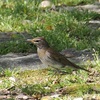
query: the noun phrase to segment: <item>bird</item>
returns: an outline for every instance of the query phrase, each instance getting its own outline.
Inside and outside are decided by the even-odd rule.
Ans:
[[[79,66],[67,59],[67,57],[66,57],[60,53],[51,48],[48,43],[44,37],[36,37],[32,39],[28,39],[26,40],[34,44],[35,46],[36,44],[37,49],[37,53],[41,62],[43,63],[43,65],[52,67],[58,70],[60,70],[62,68],[66,68],[66,66],[71,67],[75,69],[80,69],[88,72],[90,71],[84,68]]]

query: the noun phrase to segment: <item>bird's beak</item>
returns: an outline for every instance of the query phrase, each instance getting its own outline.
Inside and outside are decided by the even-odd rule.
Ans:
[[[32,39],[27,39],[27,41],[32,42],[34,40]]]

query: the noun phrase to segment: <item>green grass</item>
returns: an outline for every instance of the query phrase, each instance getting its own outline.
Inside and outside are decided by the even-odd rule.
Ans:
[[[94,61],[88,61],[85,67],[87,69],[91,70],[91,73],[88,73],[82,70],[74,71],[71,70],[70,72],[68,71],[64,74],[55,73],[54,69],[49,68],[45,69],[37,70],[30,70],[22,71],[18,69],[12,69],[14,70],[6,69],[5,70],[1,68],[0,71],[0,89],[8,89],[13,88],[9,91],[17,91],[17,89],[19,89],[24,93],[33,97],[33,98],[37,98],[39,99],[44,96],[49,96],[55,93],[59,94],[60,92],[60,97],[57,97],[53,100],[60,100],[60,99],[64,100],[68,99],[69,100],[68,98],[72,99],[76,97],[80,97],[87,98],[88,96],[90,97],[94,95],[99,95],[100,93],[100,86],[99,82],[100,78],[100,68],[99,70],[100,65],[100,61],[98,58],[97,54],[99,53],[95,52],[94,57]]]
[[[57,11],[51,11],[48,9],[44,11],[43,10],[38,8],[38,5],[40,1],[38,2],[30,0],[29,2],[21,0],[20,2],[18,1],[8,0],[8,2],[5,2],[1,1],[0,4],[0,31],[3,32],[28,32],[26,33],[32,36],[30,37],[44,36],[53,48],[54,46],[56,50],[60,51],[66,48],[75,48],[80,50],[88,48],[90,49],[94,48],[98,51],[100,47],[100,46],[98,46],[100,35],[99,36],[100,29],[95,30],[88,27],[88,21],[92,19],[100,18],[100,14],[95,13],[93,12],[89,12],[85,10],[80,11],[76,10],[71,11],[61,10],[60,9]],[[36,52],[36,48],[33,47],[28,43],[24,40],[28,38],[25,36],[15,34],[15,35],[10,36],[14,39],[0,44],[0,54],[5,54],[11,52],[28,52],[28,51],[30,47],[30,52],[34,51],[35,50]],[[55,2],[54,0],[55,5],[61,4],[64,2],[65,3],[67,3],[62,0],[58,2]],[[75,2],[79,3],[82,0],[76,0]],[[86,0],[87,3],[91,2],[88,0]]]
[[[15,87],[9,91],[12,91],[18,89],[19,89],[24,93],[39,99],[44,96],[50,96],[52,94],[56,93],[62,95],[59,97],[57,97],[53,100],[60,100],[58,99],[67,100],[63,98],[67,98],[82,97],[87,94],[88,95],[99,94],[100,92],[100,86],[99,82],[100,78],[100,71],[99,66],[100,68],[100,62],[97,57],[95,57],[95,61],[88,64],[89,65],[84,67],[88,68],[92,70],[92,73],[88,73],[84,71],[80,70],[76,71],[77,72],[73,71],[69,72],[63,75],[62,75],[58,73],[55,74],[54,70],[53,70],[50,68],[39,70],[27,70],[22,72],[22,71],[16,69],[11,71],[10,69],[3,70],[3,69],[0,71],[3,73],[1,78],[0,76],[0,89],[10,89],[8,88]]]

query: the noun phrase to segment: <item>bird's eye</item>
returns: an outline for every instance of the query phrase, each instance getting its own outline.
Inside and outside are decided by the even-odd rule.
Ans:
[[[35,42],[39,42],[39,40],[35,40]]]

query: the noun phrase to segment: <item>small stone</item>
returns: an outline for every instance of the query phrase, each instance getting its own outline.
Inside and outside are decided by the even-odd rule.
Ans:
[[[0,85],[2,82],[2,80],[0,80]]]
[[[0,100],[6,99],[7,96],[5,95],[0,95]]]
[[[51,2],[49,0],[45,0],[43,1],[39,4],[39,8],[50,8],[55,9],[55,5]]]
[[[28,99],[28,96],[27,96],[23,94],[20,94],[16,96],[16,99],[24,99],[24,100]]]
[[[49,96],[45,96],[40,99],[42,100],[52,100],[54,99]]]
[[[28,96],[23,96],[23,98],[24,100],[28,99]]]
[[[72,99],[74,100],[83,100],[83,98],[81,97],[77,98]]]
[[[10,77],[9,79],[10,81],[15,82],[16,81],[14,77]]]
[[[60,94],[55,94],[51,95],[52,98],[56,98],[60,96]]]

